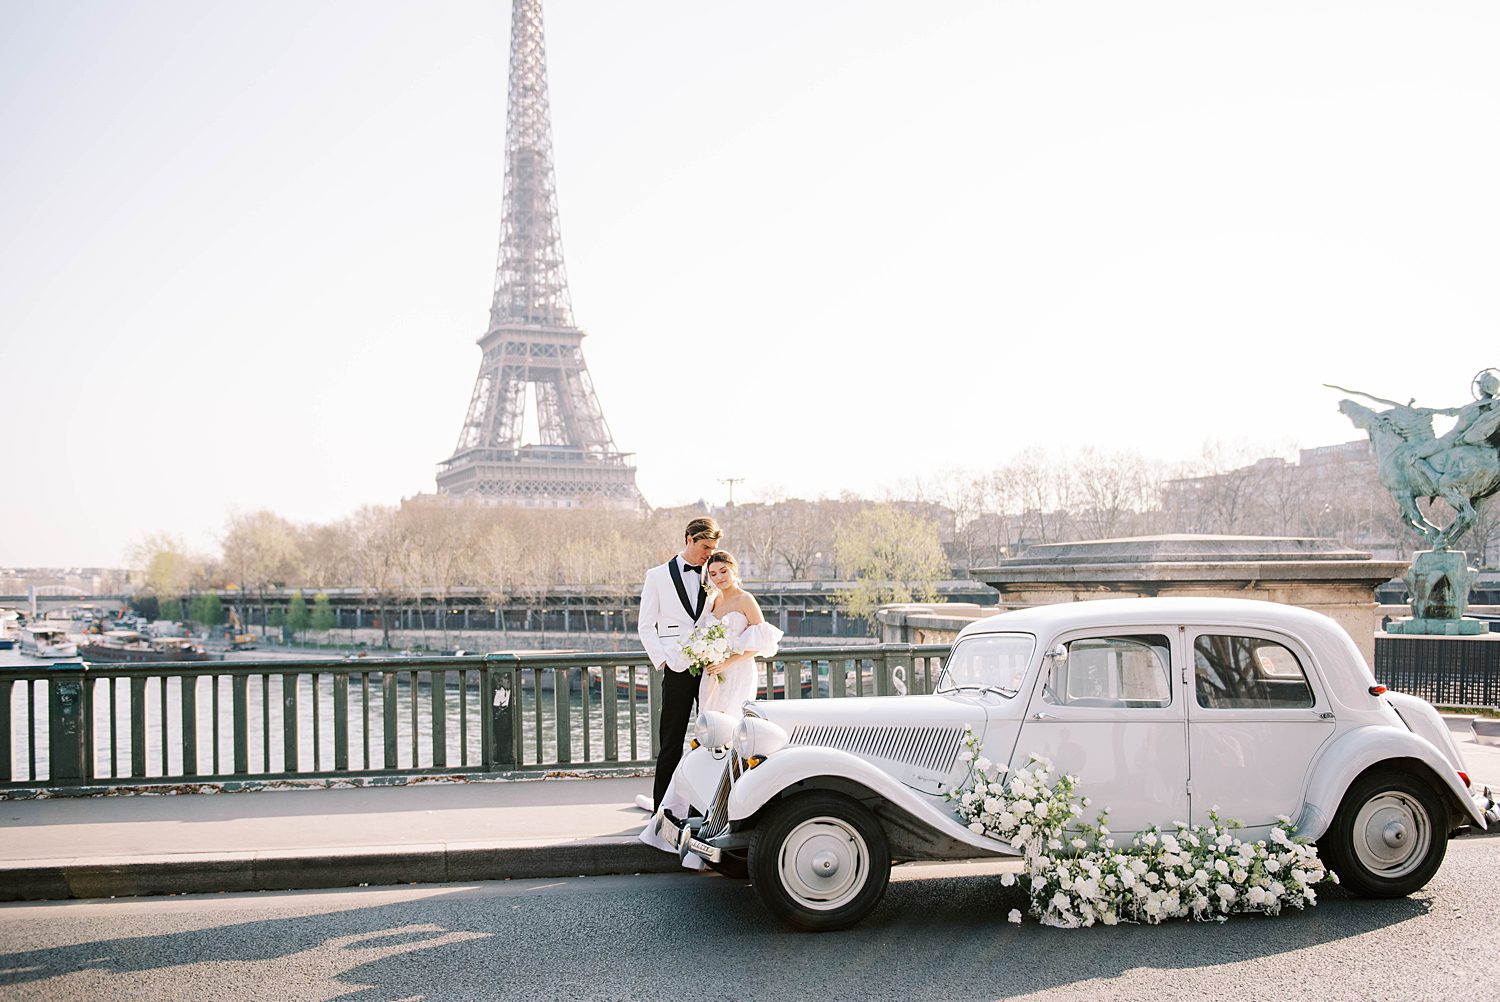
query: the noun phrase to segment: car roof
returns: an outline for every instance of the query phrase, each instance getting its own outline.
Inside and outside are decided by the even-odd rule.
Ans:
[[[1336,625],[1327,617],[1303,608],[1264,601],[1228,598],[1164,597],[1085,600],[1015,609],[980,620],[966,627],[963,632],[1058,631],[1107,623],[1120,625],[1234,623],[1253,626],[1306,628],[1323,624]]]
[[[1134,626],[1193,625],[1237,626],[1287,632],[1296,635],[1320,657],[1341,660],[1351,656],[1362,665],[1364,659],[1343,627],[1328,616],[1304,608],[1272,602],[1230,598],[1162,597],[1085,600],[1012,610],[970,624],[961,631],[960,637],[983,633],[1018,632],[1037,634],[1040,640],[1072,629],[1127,628]]]

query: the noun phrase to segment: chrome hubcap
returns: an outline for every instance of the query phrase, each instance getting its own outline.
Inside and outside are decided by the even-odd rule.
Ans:
[[[1354,850],[1359,862],[1372,873],[1389,878],[1400,878],[1414,871],[1426,857],[1434,836],[1430,821],[1421,803],[1408,794],[1397,791],[1389,791],[1373,797],[1360,808],[1353,827]]]
[[[803,907],[820,911],[838,908],[852,900],[864,886],[869,874],[869,850],[864,840],[853,826],[839,818],[823,816],[809,819],[795,826],[782,843],[778,858],[778,869],[784,889]]]

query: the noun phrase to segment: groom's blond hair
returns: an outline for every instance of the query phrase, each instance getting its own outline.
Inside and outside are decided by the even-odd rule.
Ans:
[[[715,541],[722,537],[722,533],[714,519],[707,517],[700,517],[689,522],[685,531],[685,538],[690,541],[710,540]]]

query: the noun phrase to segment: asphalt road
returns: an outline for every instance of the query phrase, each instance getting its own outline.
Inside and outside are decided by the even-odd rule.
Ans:
[[[14,905],[0,906],[0,999],[97,1000],[291,999],[425,1000],[456,999],[820,999],[1203,999],[1500,999],[1500,834],[1455,840],[1438,878],[1415,897],[1390,901],[1358,900],[1328,888],[1315,908],[1274,917],[1237,917],[1222,925],[1182,923],[1066,931],[1005,923],[1006,912],[1025,905],[1018,891],[1000,886],[997,864],[898,868],[881,908],[855,929],[816,936],[772,927],[750,887],[712,874],[658,875]]]

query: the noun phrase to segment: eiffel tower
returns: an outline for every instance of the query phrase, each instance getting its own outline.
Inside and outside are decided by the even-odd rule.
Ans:
[[[574,325],[562,250],[553,167],[541,0],[513,0],[506,142],[506,164],[499,258],[488,330],[479,340],[483,359],[454,455],[438,466],[438,493],[495,504],[538,507],[644,508],[629,455],[616,449],[588,373],[581,347],[584,332]],[[528,395],[534,404],[537,441],[526,444]]]

